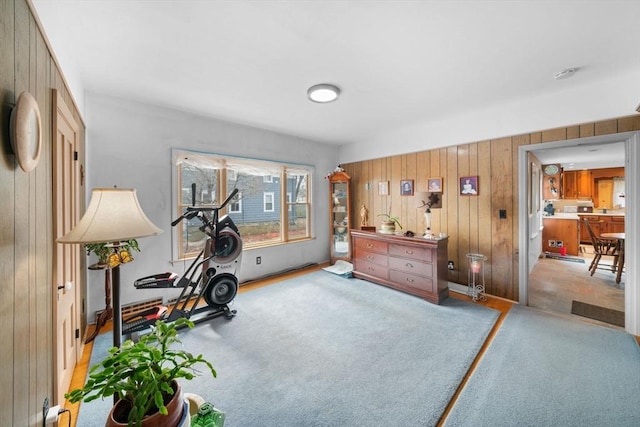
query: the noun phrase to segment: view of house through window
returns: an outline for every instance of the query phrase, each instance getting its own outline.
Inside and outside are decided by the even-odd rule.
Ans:
[[[174,154],[179,198],[175,217],[182,215],[193,202],[193,191],[195,187],[195,204],[201,206],[216,206],[223,202],[236,187],[239,191],[236,196],[219,215],[228,214],[239,229],[245,248],[284,243],[311,237],[310,216],[310,178],[313,171],[312,166],[294,165],[260,160],[240,158],[176,150]],[[174,228],[178,243],[178,259],[196,256],[204,246],[205,236],[199,229],[201,223],[197,218],[189,221],[184,221]]]

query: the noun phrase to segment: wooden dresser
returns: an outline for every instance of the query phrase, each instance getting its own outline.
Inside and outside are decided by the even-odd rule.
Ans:
[[[417,237],[408,237],[356,230],[350,230],[352,242],[353,254],[354,276],[418,296],[437,304],[448,296],[447,246],[448,238],[434,240]]]

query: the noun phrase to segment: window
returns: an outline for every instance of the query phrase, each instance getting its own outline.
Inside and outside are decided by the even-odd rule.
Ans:
[[[285,243],[297,240],[311,238],[309,189],[313,167],[304,165],[293,165],[276,162],[186,151],[175,149],[173,153],[175,169],[175,183],[179,196],[175,198],[176,208],[175,218],[179,217],[194,202],[192,194],[196,194],[195,204],[201,206],[218,206],[235,188],[239,190],[236,196],[219,215],[227,213],[238,227],[245,248]],[[189,221],[184,221],[173,229],[175,238],[174,259],[178,260],[195,256],[204,246],[206,236],[199,230],[200,222],[197,218]]]
[[[302,170],[295,170],[291,169],[287,171],[286,180],[286,192],[291,194],[291,198],[287,197],[288,211],[288,239],[292,240],[306,237],[310,235],[310,229],[309,214],[311,205],[309,193],[310,183],[310,175]]]
[[[263,208],[264,212],[274,212],[274,193],[270,192],[272,193],[264,193],[263,198]]]
[[[242,193],[238,192],[235,197],[231,200],[228,206],[229,206],[229,213],[242,213]]]

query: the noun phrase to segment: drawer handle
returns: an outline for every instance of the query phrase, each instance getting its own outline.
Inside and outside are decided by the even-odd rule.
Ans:
[[[405,250],[405,253],[410,255],[413,254],[413,251],[409,250]]]
[[[373,256],[369,255],[368,254],[366,258],[369,260],[373,260],[375,258]]]
[[[414,266],[410,263],[406,263],[406,267],[413,268]]]
[[[405,280],[410,283],[414,282],[414,280],[410,278],[406,278]]]
[[[366,246],[368,248],[372,248],[373,246],[373,244],[367,243]]]
[[[368,268],[369,271],[375,271],[375,268],[370,266]]]

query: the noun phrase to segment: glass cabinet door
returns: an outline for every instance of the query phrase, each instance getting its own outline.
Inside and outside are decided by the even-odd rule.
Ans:
[[[331,255],[331,265],[340,259],[350,262],[351,256],[351,246],[349,230],[350,213],[349,176],[343,172],[335,172],[329,177],[330,183],[330,193],[331,201],[330,205],[331,213],[330,211]]]

